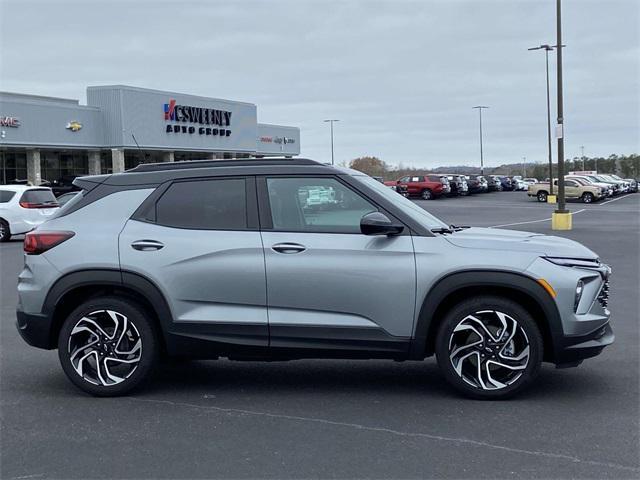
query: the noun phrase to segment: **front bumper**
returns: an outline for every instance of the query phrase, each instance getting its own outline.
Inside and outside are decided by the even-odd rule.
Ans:
[[[565,337],[560,347],[556,352],[554,362],[559,368],[576,366],[585,359],[599,355],[605,347],[613,343],[616,338],[609,323],[588,334],[574,337]]]
[[[51,320],[48,315],[26,313],[19,310],[15,313],[17,318],[16,325],[18,331],[25,342],[34,347],[50,350],[56,348],[56,342],[51,335]]]

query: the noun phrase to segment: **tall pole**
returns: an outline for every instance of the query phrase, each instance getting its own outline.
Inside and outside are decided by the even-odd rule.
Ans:
[[[582,170],[584,171],[586,170],[585,165],[584,147],[585,146],[581,146],[581,152],[582,166]]]
[[[526,178],[526,156],[523,156],[523,161],[522,165],[523,171],[523,179]]]
[[[552,151],[551,128],[550,92],[549,67],[549,51],[553,50],[552,46],[546,44],[538,47],[529,48],[528,51],[545,49],[546,71],[546,91],[547,113],[547,132],[549,175],[550,181],[549,190],[549,194],[553,196],[553,168]]]
[[[564,138],[563,125],[564,121],[563,114],[563,87],[562,64],[562,40],[561,17],[561,0],[556,0],[557,20],[557,111],[558,171],[558,201],[556,213],[567,213],[565,202],[564,167]]]
[[[341,120],[335,119],[328,119],[323,121],[326,123],[330,123],[330,127],[331,145],[331,164],[334,165],[334,139],[333,126],[334,122],[337,122]]]
[[[550,189],[550,195],[554,195],[553,188],[553,167],[552,152],[551,129],[551,119],[550,102],[549,59],[549,51],[553,49],[549,45],[545,45],[546,69],[546,89],[547,111],[547,118],[548,140],[548,159],[549,167]]]
[[[479,123],[480,145],[480,157],[481,171],[481,175],[484,175],[483,149],[483,142],[482,119],[482,109],[486,109],[490,107],[486,106],[483,106],[479,105],[480,106],[475,106],[472,108],[477,109],[478,109],[479,113]]]

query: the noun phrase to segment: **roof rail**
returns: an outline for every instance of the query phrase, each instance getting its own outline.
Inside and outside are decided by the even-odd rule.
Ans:
[[[240,158],[242,159],[206,160],[193,160],[173,162],[151,163],[140,164],[133,168],[125,171],[128,172],[150,172],[172,170],[219,167],[240,166],[250,166],[263,165],[267,166],[280,165],[294,165],[298,166],[305,165],[321,165],[320,163],[313,160],[301,158]]]

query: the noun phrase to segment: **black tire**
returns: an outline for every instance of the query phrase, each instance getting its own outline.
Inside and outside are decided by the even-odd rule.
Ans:
[[[539,191],[536,196],[537,196],[537,198],[538,202],[545,203],[547,202],[547,196],[548,196],[547,192],[543,191]]]
[[[431,190],[427,189],[426,189],[421,192],[421,198],[424,200],[429,200],[433,199],[433,194]]]
[[[11,236],[10,228],[8,223],[4,219],[0,219],[0,242],[7,242],[10,240]]]
[[[152,376],[153,370],[158,362],[160,348],[157,329],[146,312],[134,302],[122,297],[108,296],[88,300],[75,309],[64,322],[58,338],[58,354],[63,370],[72,383],[82,390],[92,395],[105,397],[123,395],[138,387]],[[70,348],[74,342],[87,340],[87,345],[96,337],[96,342],[88,348],[81,347],[77,348],[73,347],[74,352],[78,352],[78,357],[87,359],[80,368],[84,371],[82,377],[72,364]],[[106,311],[111,311],[126,318],[127,329],[122,329],[122,334],[108,330],[109,320],[113,317]],[[108,384],[92,383],[91,376],[101,378],[96,382],[101,382],[103,377],[112,382],[108,375],[113,375],[122,381]],[[102,362],[105,366],[111,358],[111,367],[102,370],[102,377],[91,363]],[[140,339],[139,356],[137,350],[132,354],[124,356],[117,352],[118,348],[124,351],[129,347],[133,353]],[[87,317],[104,328],[104,331],[94,327],[82,320]],[[133,369],[130,373],[121,377],[118,368]],[[99,331],[101,339],[84,328],[87,324],[95,331]],[[105,332],[118,340],[109,342]],[[127,363],[122,359],[137,359],[135,362]],[[71,333],[79,326],[73,338]]]
[[[594,195],[590,192],[584,192],[582,196],[582,202],[585,203],[592,203],[594,200]]]
[[[517,303],[502,297],[486,295],[469,298],[452,308],[446,315],[437,333],[435,349],[438,364],[446,380],[458,391],[471,398],[500,400],[508,398],[520,392],[532,383],[539,372],[543,355],[543,340],[539,329],[529,312]],[[465,328],[454,331],[458,325],[468,322],[476,326],[475,321],[468,320],[470,315],[487,324],[490,331],[495,326],[487,321],[499,318],[496,312],[506,314],[506,321],[512,325],[501,333],[503,337],[514,339],[510,342],[495,342],[485,332],[485,339]],[[460,335],[467,335],[467,343],[476,337],[481,338],[479,345],[470,344],[456,347]],[[480,381],[473,384],[479,362],[483,375],[489,371],[489,381]],[[457,359],[469,352],[469,357],[456,363],[461,373],[457,373],[454,363],[457,357],[449,358],[456,350],[460,352]],[[491,372],[497,377],[503,374],[512,378],[500,378],[503,382],[492,383],[496,381],[490,376]],[[518,349],[522,353],[528,351],[528,355],[522,360],[518,360]],[[511,362],[513,368],[517,364],[518,369],[507,369],[500,366]],[[510,353],[507,348],[514,349],[514,356],[509,357]],[[509,337],[511,329],[515,334]]]

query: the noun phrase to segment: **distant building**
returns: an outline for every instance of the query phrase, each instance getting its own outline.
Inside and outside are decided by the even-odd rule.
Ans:
[[[141,163],[201,159],[261,156],[294,156],[300,153],[300,133],[299,128],[257,123],[257,108],[254,104],[118,85],[87,87],[87,105],[80,105],[78,100],[0,92],[0,183],[4,184],[19,180],[27,180],[34,185],[55,180],[65,175],[80,175],[119,172]]]

